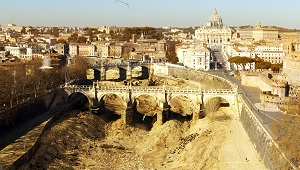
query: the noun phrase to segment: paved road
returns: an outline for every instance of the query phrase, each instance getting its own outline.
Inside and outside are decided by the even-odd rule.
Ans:
[[[219,48],[219,52],[215,50],[214,55],[214,57],[218,60],[219,64],[219,68],[216,70],[213,69],[207,72],[214,74],[220,77],[222,77],[238,85],[239,89],[238,88],[239,92],[243,95],[243,97],[248,105],[253,111],[256,116],[263,125],[268,131],[271,135],[273,135],[270,130],[272,122],[279,119],[285,114],[280,111],[263,111],[255,106],[256,103],[260,103],[260,89],[255,87],[250,87],[241,85],[241,81],[237,77],[229,75],[229,72],[224,72],[224,65],[226,62],[223,57]],[[268,110],[268,108],[263,109]]]

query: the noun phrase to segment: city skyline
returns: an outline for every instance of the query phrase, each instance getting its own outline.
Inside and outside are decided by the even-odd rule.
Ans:
[[[0,25],[6,25],[10,23],[22,26],[56,26],[79,27],[114,26],[140,26],[163,27],[169,26],[176,27],[191,27],[200,26],[207,22],[215,7],[216,8],[224,23],[229,26],[235,26],[250,25],[254,26],[260,21],[263,26],[276,26],[294,29],[300,29],[297,16],[300,16],[300,11],[296,9],[300,5],[300,1],[292,0],[288,1],[276,0],[254,0],[250,3],[245,0],[213,0],[204,1],[194,0],[174,0],[170,1],[148,0],[95,0],[91,1],[75,0],[47,0],[43,1],[31,0],[11,0],[2,2],[3,7],[0,13]]]

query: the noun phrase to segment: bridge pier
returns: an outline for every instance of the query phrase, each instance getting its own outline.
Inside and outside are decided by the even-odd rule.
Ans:
[[[163,125],[164,121],[165,123],[168,118],[169,114],[169,108],[164,108],[166,109],[160,110],[157,112],[157,124],[159,125]]]
[[[123,112],[121,116],[121,120],[122,119],[124,124],[129,125],[133,122],[134,109],[131,105],[130,107],[126,108]]]
[[[200,117],[200,115],[201,111],[197,112],[195,112],[193,113],[192,122],[196,122]]]
[[[131,80],[132,76],[131,67],[131,63],[129,60],[126,73],[126,80]]]
[[[104,66],[102,61],[101,63],[100,76],[100,80],[106,80],[106,71]]]

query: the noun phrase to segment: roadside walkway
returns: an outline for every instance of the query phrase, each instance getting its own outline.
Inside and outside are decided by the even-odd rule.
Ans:
[[[219,156],[219,169],[222,170],[242,170],[240,169],[247,170],[264,170],[266,169],[258,154],[253,145],[244,128],[242,124],[238,119],[238,116],[229,109],[227,109],[227,113],[229,114],[231,118],[231,122],[226,139],[221,149]]]

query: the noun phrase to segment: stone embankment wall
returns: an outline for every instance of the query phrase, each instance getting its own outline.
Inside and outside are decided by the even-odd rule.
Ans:
[[[241,74],[241,84],[245,86],[256,87],[258,87],[259,75],[258,77],[259,72],[253,72],[241,71],[240,76]]]
[[[25,143],[25,139],[26,140],[26,144],[24,144],[24,149],[22,144],[21,146],[18,141],[11,144],[2,150],[0,152],[0,170],[5,169],[9,170],[13,170],[17,169],[22,165],[28,163],[39,147],[39,146],[41,142],[41,138],[45,131],[53,126],[57,120],[59,120],[62,116],[64,114],[74,109],[85,109],[86,102],[87,102],[86,98],[82,96],[78,96],[78,97],[69,103],[58,106],[49,111],[49,114],[55,115],[47,121],[43,123],[37,127],[33,130],[21,137],[20,139]]]
[[[212,86],[207,87],[209,88],[216,89],[214,88],[223,89],[230,89],[235,88],[235,84],[234,86],[232,83],[225,79],[202,71],[200,71],[189,69],[180,69],[173,67],[168,67],[168,75],[170,76],[177,77],[185,79],[187,79],[199,82],[205,82],[205,84],[212,84]]]
[[[54,107],[57,103],[61,101],[63,95],[63,91],[61,90],[56,90],[58,91],[53,91],[46,94],[20,104],[6,110],[0,112],[0,133],[3,133],[9,130],[14,127],[20,123],[23,123]]]
[[[12,155],[12,158],[6,158],[11,161],[8,161],[0,166],[0,169],[14,170],[18,169],[21,165],[28,163],[39,147],[39,144],[40,146],[42,136],[46,130],[52,127],[56,120],[58,120],[61,116],[74,108],[75,104],[71,104],[63,108],[56,112],[56,115],[51,118],[47,121],[40,125],[37,130],[37,136],[31,136],[33,139],[30,147],[23,151],[18,151],[21,152],[25,152],[19,157],[14,157],[14,155]]]
[[[241,96],[238,96],[242,99],[238,101],[244,102],[243,103],[240,118],[240,120],[242,123],[247,133],[253,144],[253,145],[259,154],[261,159],[264,163],[267,168],[270,169],[296,169],[296,168],[292,166],[288,160],[279,149],[277,144],[272,138],[256,117],[252,111],[245,103]]]

